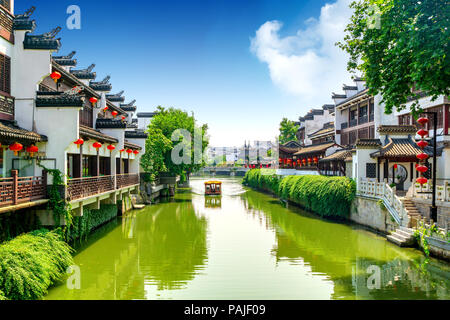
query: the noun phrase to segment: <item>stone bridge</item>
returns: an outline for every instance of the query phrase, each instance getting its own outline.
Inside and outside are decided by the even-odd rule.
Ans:
[[[236,167],[205,167],[193,175],[217,175],[236,176],[240,176],[240,177],[244,176],[246,172],[250,170],[251,169],[246,168]]]

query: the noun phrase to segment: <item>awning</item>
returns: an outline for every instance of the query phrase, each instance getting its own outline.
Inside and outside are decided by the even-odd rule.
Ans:
[[[352,153],[353,151],[350,149],[346,149],[342,150],[339,150],[332,154],[319,160],[319,162],[323,162],[342,161],[352,161],[353,158]]]
[[[296,156],[305,156],[310,154],[321,153],[325,152],[328,148],[335,146],[336,144],[335,142],[332,142],[328,143],[320,144],[308,146],[303,148],[299,151],[294,154]]]
[[[419,148],[416,142],[410,137],[407,138],[389,138],[389,142],[384,146],[380,148],[380,150],[373,153],[371,155],[372,158],[380,158],[396,160],[401,159],[405,161],[417,162],[417,155],[423,151]],[[432,148],[428,147],[423,150],[428,155],[431,157],[433,154]],[[442,153],[442,148],[439,149],[438,155],[439,157],[439,153]]]
[[[34,143],[47,141],[47,137],[43,135],[38,134],[38,133],[26,130],[17,126],[15,122],[11,121],[1,120],[0,123],[0,142],[3,144],[7,144],[15,142]]]
[[[115,138],[102,133],[101,132],[94,129],[86,126],[80,125],[80,130],[79,132],[80,136],[86,137],[92,139],[105,142],[108,143],[118,143],[118,139]]]

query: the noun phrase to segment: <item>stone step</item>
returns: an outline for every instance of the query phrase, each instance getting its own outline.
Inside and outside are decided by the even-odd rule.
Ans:
[[[414,236],[415,231],[413,229],[401,226],[400,225],[399,230],[400,230],[409,234],[412,236]]]
[[[408,247],[413,245],[414,243],[414,238],[409,237],[407,238],[397,233],[393,233],[393,234],[387,236],[388,241],[389,241],[401,247]]]
[[[412,236],[413,238],[413,234],[410,233],[406,231],[404,231],[400,229],[397,229],[395,233],[404,237],[409,240]]]
[[[401,247],[403,247],[405,245],[404,241],[396,237],[396,235],[392,234],[394,235],[389,235],[387,236],[387,240]]]

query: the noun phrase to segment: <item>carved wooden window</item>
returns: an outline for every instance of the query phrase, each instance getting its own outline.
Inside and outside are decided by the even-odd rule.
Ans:
[[[11,74],[10,76],[11,68],[11,61],[10,57],[7,56],[0,53],[0,91],[9,95],[11,92]]]
[[[93,109],[91,106],[85,105],[84,105],[82,110],[80,110],[79,120],[81,125],[84,125],[92,128],[93,126]]]
[[[375,163],[366,163],[366,178],[376,178],[377,174],[377,164]]]

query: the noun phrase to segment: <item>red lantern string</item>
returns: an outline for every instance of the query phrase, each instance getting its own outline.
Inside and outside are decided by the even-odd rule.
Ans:
[[[32,145],[28,147],[27,146],[26,150],[29,154],[30,152],[30,156],[33,157],[35,156],[33,155],[39,151],[39,150],[37,146],[33,145]]]
[[[423,152],[419,154],[418,153],[417,157],[420,161],[420,165],[416,165],[416,170],[420,173],[420,177],[416,180],[416,182],[423,186],[425,184],[429,181],[423,176],[428,170],[427,166],[424,165],[426,159],[428,159],[428,155]],[[420,136],[421,136],[421,140],[416,144],[423,150],[428,146],[428,142],[424,140],[424,136],[428,135],[428,131],[423,128],[416,133]],[[423,127],[427,124],[429,120],[426,118],[422,117],[420,118],[419,118],[417,122]]]

